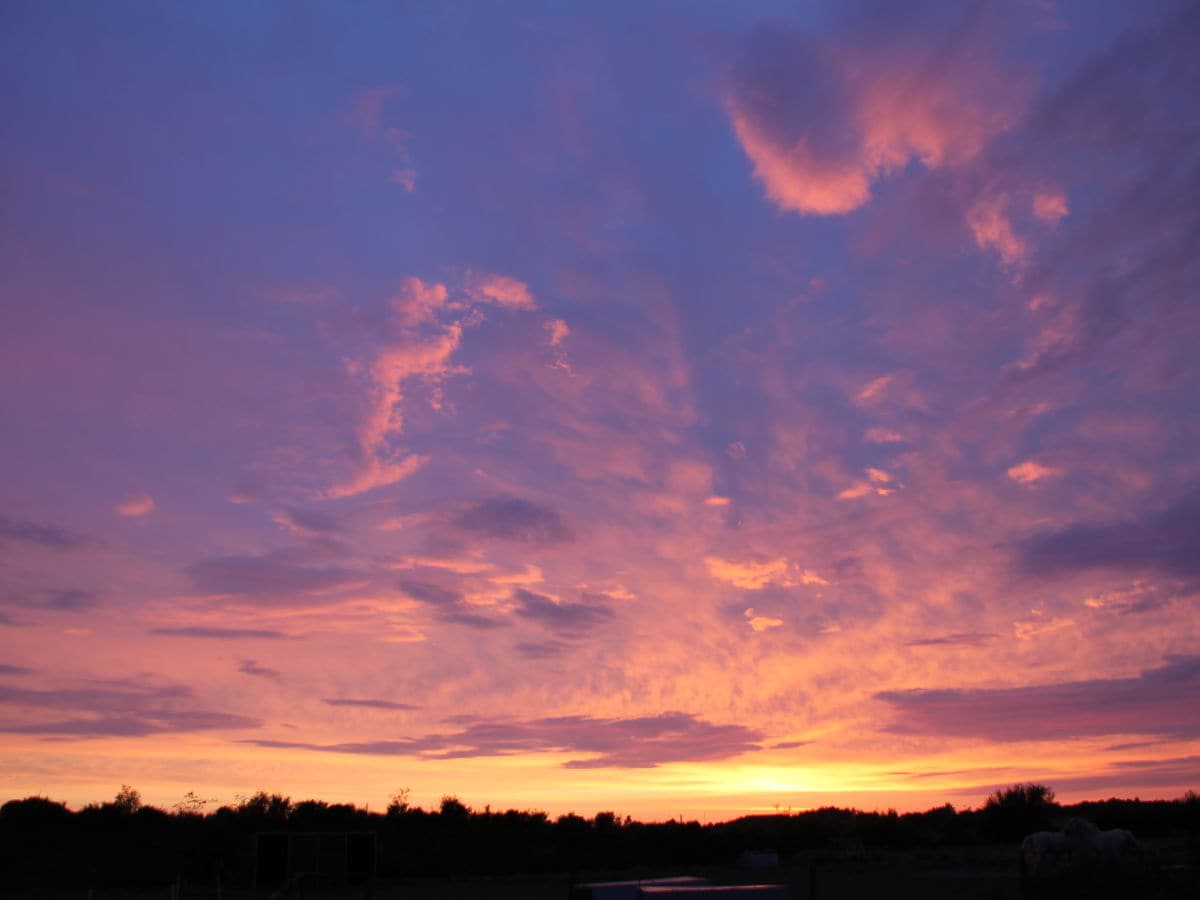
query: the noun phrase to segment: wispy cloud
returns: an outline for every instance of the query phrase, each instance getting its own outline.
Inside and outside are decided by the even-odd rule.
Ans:
[[[287,551],[277,551],[260,555],[235,555],[205,558],[185,566],[183,571],[197,591],[213,595],[298,596],[334,589],[351,583],[361,576],[339,566],[310,566],[296,561],[293,554]]]
[[[56,550],[73,550],[93,545],[93,541],[85,536],[63,527],[56,525],[12,518],[0,515],[0,546],[7,544],[28,544]]]
[[[195,626],[180,626],[176,627],[163,627],[151,629],[152,634],[171,637],[178,637],[217,640],[273,640],[284,639],[288,637],[286,633],[271,629],[217,627]]]
[[[252,659],[243,659],[238,666],[238,671],[249,676],[265,678],[276,679],[281,677],[281,673],[277,670],[264,666]]]
[[[566,543],[573,540],[574,535],[556,509],[516,497],[502,497],[482,500],[466,508],[453,518],[453,525],[467,533],[493,539],[540,546]]]
[[[369,379],[367,408],[358,428],[360,459],[351,477],[326,490],[322,496],[331,499],[352,497],[399,482],[411,476],[429,461],[429,456],[407,452],[392,443],[404,435],[406,391],[413,382],[422,382],[433,389],[432,406],[440,408],[441,383],[451,376],[467,374],[468,370],[451,362],[462,341],[465,329],[481,322],[483,317],[474,307],[479,304],[490,304],[513,310],[533,310],[537,308],[529,286],[510,276],[491,273],[469,273],[461,290],[454,295],[444,283],[427,283],[413,276],[405,279],[392,303],[394,317],[389,340],[376,353],[372,362],[364,368]]]
[[[517,604],[515,612],[517,616],[535,622],[552,631],[564,636],[582,636],[598,626],[610,621],[615,617],[614,609],[603,599],[595,595],[589,595],[587,600],[578,602],[556,601],[546,596],[523,589],[519,589],[512,595]]]
[[[650,768],[671,762],[729,759],[759,748],[762,733],[737,725],[717,725],[688,714],[669,712],[657,715],[620,719],[568,716],[521,721],[501,720],[476,722],[459,731],[410,739],[324,744],[270,740],[249,740],[243,742],[269,747],[306,749],[323,752],[444,759],[487,757],[546,752],[587,755],[562,763],[567,768]]]
[[[0,723],[0,732],[77,738],[100,737],[145,737],[155,734],[254,729],[262,724],[255,718],[228,712],[208,710],[196,704],[192,690],[182,685],[157,685],[140,681],[92,682],[77,688],[28,689],[0,686],[0,705],[8,711]],[[65,713],[68,718],[58,718],[54,713]]]
[[[394,711],[410,711],[422,709],[422,706],[382,699],[344,698],[325,698],[321,701],[329,706],[364,708]]]

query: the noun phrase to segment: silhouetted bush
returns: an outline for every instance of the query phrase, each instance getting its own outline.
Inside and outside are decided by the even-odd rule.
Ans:
[[[1006,842],[1018,841],[1026,834],[1052,828],[1052,819],[1059,811],[1053,790],[1045,785],[1028,783],[1014,785],[1008,788],[996,791],[987,798],[981,817],[985,835],[994,840]]]
[[[543,811],[475,811],[451,795],[443,798],[436,812],[409,805],[402,791],[381,815],[351,805],[309,800],[294,803],[287,797],[262,791],[206,815],[195,811],[203,804],[183,803],[173,815],[142,803],[136,791],[124,786],[115,800],[72,812],[63,804],[40,796],[10,801],[0,806],[0,862],[9,885],[97,887],[165,885],[179,876],[203,884],[246,885],[253,872],[254,835],[263,832],[374,832],[377,836],[377,870],[381,877],[614,871],[634,867],[681,867],[735,862],[746,849],[775,849],[784,858],[801,852],[822,856],[846,847],[938,853],[940,848],[990,841],[1014,844],[1030,831],[1052,828],[1068,816],[1083,816],[1103,828],[1127,828],[1140,838],[1196,835],[1200,828],[1200,797],[1190,794],[1176,801],[1103,800],[1059,808],[1050,789],[1040,785],[1016,785],[991,795],[980,810],[955,810],[950,804],[919,813],[867,812],[829,807],[792,814],[748,816],[714,826],[676,820],[647,824],[604,811],[589,819],[570,813],[551,821]]]

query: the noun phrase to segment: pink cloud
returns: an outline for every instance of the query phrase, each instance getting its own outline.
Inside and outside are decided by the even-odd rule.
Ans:
[[[547,333],[549,342],[551,347],[557,347],[561,345],[570,334],[570,329],[566,322],[560,319],[555,319],[546,322],[543,326]]]
[[[864,438],[867,442],[881,444],[903,442],[904,438],[901,434],[891,429],[876,426],[868,429],[864,434]]]
[[[767,124],[756,119],[750,110],[742,108],[738,100],[731,98],[726,101],[727,113],[739,142],[752,163],[754,177],[762,183],[766,196],[780,208],[805,214],[828,215],[850,212],[869,201],[871,173],[857,161],[821,160],[809,149],[805,140],[799,137],[790,147],[775,138]]]
[[[397,294],[391,302],[392,309],[396,313],[400,326],[409,327],[433,320],[445,306],[449,297],[449,293],[445,285],[440,283],[427,284],[417,277],[408,277],[403,281]]]
[[[1011,467],[1006,471],[1010,479],[1022,484],[1033,484],[1044,479],[1063,474],[1061,469],[1041,464],[1031,459]]]
[[[989,196],[978,199],[967,212],[967,221],[977,244],[982,249],[991,249],[998,253],[1005,266],[1010,269],[1019,269],[1025,262],[1030,252],[1028,244],[1017,235],[1006,212],[1006,199],[1002,196]]]
[[[467,369],[450,362],[460,345],[464,328],[483,321],[472,309],[472,303],[493,303],[514,310],[535,309],[534,297],[526,284],[506,275],[468,275],[463,290],[455,297],[443,283],[427,283],[416,277],[405,278],[391,304],[394,326],[399,332],[393,340],[377,352],[367,371],[371,382],[366,412],[357,430],[362,460],[355,474],[322,494],[329,499],[352,496],[398,482],[421,468],[430,457],[394,451],[388,443],[404,433],[405,385],[418,379],[434,387],[431,403],[436,410],[444,408],[440,382],[451,375],[467,373]],[[362,366],[352,361],[351,372],[358,372]]]
[[[855,395],[855,403],[861,406],[871,405],[883,399],[888,388],[895,376],[890,374],[872,380]]]
[[[869,202],[873,183],[916,162],[929,169],[966,162],[977,156],[991,137],[1007,129],[1014,119],[1013,84],[989,63],[989,50],[970,28],[954,38],[962,45],[947,53],[934,37],[944,23],[926,22],[880,47],[860,40],[814,42],[800,35],[761,29],[750,42],[724,97],[725,108],[736,136],[768,198],[781,209],[808,215],[831,215],[851,212]]]
[[[385,461],[375,458],[370,458],[353,474],[351,478],[328,489],[323,496],[331,499],[336,499],[354,496],[379,488],[398,483],[416,472],[430,460],[429,455],[409,454],[398,459]]]
[[[1055,224],[1069,214],[1068,202],[1065,193],[1058,189],[1044,189],[1035,193],[1033,200],[1033,213],[1040,220],[1051,224]]]
[[[410,193],[414,191],[415,187],[417,174],[416,170],[410,167],[394,169],[388,178],[391,182],[400,186]]]
[[[346,121],[358,129],[365,135],[375,134],[381,126],[385,108],[389,100],[404,95],[404,89],[396,85],[385,85],[360,89],[355,95],[350,109],[345,116]]]
[[[508,308],[524,310],[534,310],[536,306],[532,292],[526,284],[512,277],[495,274],[477,274],[468,276],[466,283],[467,293],[476,301],[493,303]]]

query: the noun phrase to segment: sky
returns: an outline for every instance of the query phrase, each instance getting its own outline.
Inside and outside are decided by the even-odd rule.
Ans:
[[[126,783],[166,809],[188,792],[224,804],[259,790],[381,808],[401,789],[427,809],[449,794],[469,805],[717,821],[773,809],[977,806],[998,786],[1038,780],[1067,801],[1108,796],[1177,797],[1200,782],[1200,6],[1168,2],[843,3],[723,2],[9,2],[0,14],[0,799],[41,794],[76,805],[109,799]]]

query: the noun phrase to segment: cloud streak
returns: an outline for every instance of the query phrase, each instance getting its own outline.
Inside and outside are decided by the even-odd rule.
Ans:
[[[87,686],[76,688],[35,689],[0,686],[0,704],[8,713],[0,722],[0,732],[83,739],[101,737],[147,737],[157,734],[256,729],[262,724],[258,719],[234,713],[206,709],[195,704],[192,690],[182,685],[161,685],[127,681],[123,682],[94,682]],[[64,719],[53,714],[66,714]]]
[[[1129,572],[1152,572],[1188,578],[1200,576],[1200,491],[1192,490],[1165,509],[1148,512],[1137,518],[1100,523],[1080,523],[1030,536],[1016,545],[1016,563],[1019,570],[1027,574],[1041,576],[1098,570]]]
[[[568,769],[612,768],[652,768],[669,762],[718,760],[735,757],[758,748],[762,734],[738,725],[717,725],[687,714],[669,711],[658,715],[619,719],[609,719],[580,716],[551,717],[521,722],[506,720],[476,722],[459,731],[410,739],[325,744],[257,739],[244,742],[267,747],[303,749],[325,752],[388,756],[416,756],[432,760],[504,756],[527,753],[587,754],[561,764]]]
[[[875,696],[893,709],[894,717],[889,729],[897,733],[985,739],[1000,742],[1023,741],[1047,741],[1116,734],[1153,734],[1185,739],[1200,737],[1200,713],[1192,699],[1200,684],[1200,657],[1179,657],[1131,678],[1101,679],[1003,689],[924,689],[880,692]]]

